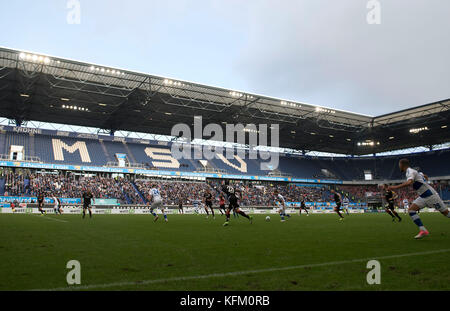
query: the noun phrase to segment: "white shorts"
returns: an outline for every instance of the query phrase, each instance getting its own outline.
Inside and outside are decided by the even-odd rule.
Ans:
[[[418,197],[418,198],[414,200],[413,204],[417,205],[420,209],[424,208],[425,207],[434,208],[439,211],[444,211],[448,209],[438,194],[434,194],[426,198]]]
[[[158,208],[163,208],[162,203],[162,199],[160,198],[154,198],[153,201],[152,205],[151,203],[151,208],[152,210]]]

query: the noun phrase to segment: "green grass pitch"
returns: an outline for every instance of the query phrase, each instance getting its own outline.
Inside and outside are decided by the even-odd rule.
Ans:
[[[387,214],[356,214],[348,216],[343,223],[333,214],[302,216],[296,215],[285,223],[280,223],[278,215],[271,215],[271,222],[264,221],[265,215],[256,215],[252,226],[245,218],[231,219],[230,227],[222,227],[223,217],[219,216],[214,220],[198,215],[169,215],[169,222],[165,223],[160,219],[156,224],[150,215],[97,215],[92,219],[82,220],[79,215],[45,216],[0,214],[0,290],[21,290],[66,288],[67,261],[78,260],[81,264],[81,287],[71,289],[98,290],[215,290],[219,291],[240,290],[450,290],[450,220],[436,213],[420,215],[431,233],[430,237],[419,241],[412,239],[418,230],[406,214],[402,223],[393,223]],[[367,259],[392,256],[381,260],[381,285],[367,285]]]

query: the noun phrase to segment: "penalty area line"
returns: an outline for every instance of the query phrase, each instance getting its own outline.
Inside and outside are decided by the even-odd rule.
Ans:
[[[80,290],[101,289],[128,286],[138,286],[162,283],[181,281],[197,280],[215,278],[229,277],[243,275],[264,273],[294,270],[305,268],[310,268],[330,266],[355,263],[363,262],[367,262],[371,260],[376,260],[391,259],[407,257],[426,255],[436,254],[450,252],[450,249],[441,249],[432,251],[420,252],[403,254],[384,256],[376,256],[369,258],[354,259],[313,264],[309,264],[293,266],[272,268],[261,269],[212,274],[192,276],[177,277],[140,281],[129,281],[88,285],[82,285],[49,289],[34,289],[30,291],[69,291]]]

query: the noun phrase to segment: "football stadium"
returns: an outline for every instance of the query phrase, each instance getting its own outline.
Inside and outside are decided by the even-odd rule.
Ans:
[[[449,290],[450,273],[438,267],[450,257],[450,223],[447,215],[450,196],[450,99],[379,116],[371,116],[177,80],[20,50],[0,48],[1,125],[0,130],[0,216],[1,290],[373,290],[366,280],[368,260],[381,261],[383,280],[377,290]],[[246,138],[261,131],[247,124],[279,124],[279,145],[222,142],[203,136],[190,140],[181,135],[173,136],[173,126],[183,124],[194,133],[200,120],[205,124],[215,124],[226,131],[227,125],[236,124],[234,134]],[[387,187],[405,182],[405,172],[399,169],[400,159],[408,159],[409,168],[422,177],[412,185],[394,190]],[[68,286],[66,276],[71,260],[82,266],[82,281]],[[431,204],[419,202],[417,191],[425,183],[428,192],[441,199]],[[417,237],[417,215],[427,227]],[[421,212],[411,216],[411,207],[420,204]],[[184,145],[185,158],[173,153]],[[215,157],[205,157],[205,150],[214,151]]]
[[[405,309],[408,302],[413,308],[443,300],[450,289],[450,23],[450,0],[368,0],[362,1],[290,0],[95,0],[0,1],[0,131],[0,294],[3,307],[20,307],[27,302],[34,308],[94,307],[141,308],[172,310],[288,310],[328,304],[333,307],[366,309],[368,305]]]

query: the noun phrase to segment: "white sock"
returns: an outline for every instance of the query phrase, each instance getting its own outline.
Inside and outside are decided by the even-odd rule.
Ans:
[[[424,226],[420,226],[419,229],[422,231],[427,231],[425,227]]]
[[[446,217],[450,218],[450,211],[446,216]]]

